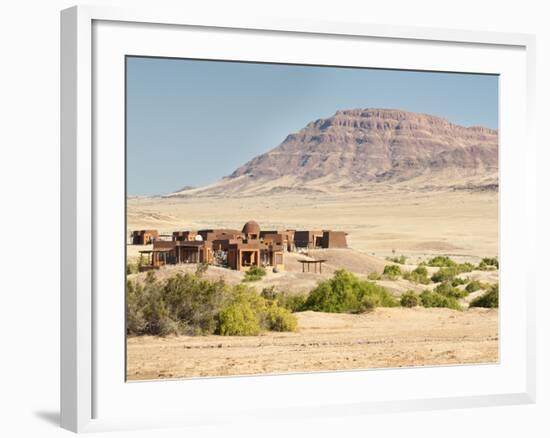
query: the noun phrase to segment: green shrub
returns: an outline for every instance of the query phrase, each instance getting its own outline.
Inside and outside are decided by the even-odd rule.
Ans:
[[[301,293],[288,293],[284,292],[277,295],[276,302],[282,307],[292,312],[297,312],[303,310],[307,299],[307,294]]]
[[[456,263],[448,257],[446,256],[437,256],[429,260],[425,263],[429,266],[434,267],[451,267],[456,265]]]
[[[243,282],[251,282],[260,280],[260,279],[266,275],[266,271],[263,267],[252,266],[249,270],[245,272],[245,276],[243,280]]]
[[[458,274],[470,272],[475,269],[475,266],[470,263],[457,264],[453,262],[454,264],[450,266],[445,267],[441,267],[437,272],[433,274],[431,278],[433,282],[437,282],[448,281],[453,280]]]
[[[417,274],[421,276],[426,276],[428,275],[428,271],[426,267],[422,265],[419,265],[417,268],[412,271],[412,272]]]
[[[494,257],[492,258],[483,258],[479,264],[478,267],[479,270],[495,270],[499,268],[499,263],[498,258]]]
[[[295,316],[291,314],[291,312],[285,308],[279,307],[276,303],[272,303],[267,309],[266,318],[265,317],[268,330],[275,331],[283,332],[288,331],[295,331],[297,327],[297,321]]]
[[[138,263],[134,263],[127,261],[126,268],[126,275],[128,275],[135,274],[139,272],[139,265]]]
[[[271,287],[263,288],[260,294],[263,298],[270,301],[274,301],[280,293],[276,291],[275,287],[273,286],[269,286]]]
[[[372,272],[370,273],[369,273],[367,278],[370,280],[381,280],[381,274],[377,272]]]
[[[449,308],[455,310],[462,310],[462,308],[456,299],[457,298],[450,297],[440,294],[436,292],[426,290],[420,294],[420,299],[423,306],[428,308],[432,307],[445,308]]]
[[[280,330],[295,329],[295,320],[288,310],[282,308],[277,300],[270,301],[259,295],[252,289],[244,285],[228,286],[222,281],[210,281],[193,274],[176,274],[162,283],[157,281],[154,273],[149,272],[144,282],[127,281],[127,334],[145,334],[162,336],[173,333],[178,334],[200,335],[217,333],[222,334],[236,334],[245,335],[249,333],[257,334],[259,330]]]
[[[401,257],[394,256],[396,257],[387,257],[386,260],[388,260],[388,261],[400,264],[404,264],[403,265],[407,263],[407,257],[406,257],[403,255],[399,256]]]
[[[418,295],[413,291],[408,291],[402,295],[400,299],[400,304],[402,307],[406,307],[410,308],[418,306],[420,303],[420,299]]]
[[[428,272],[426,266],[419,266],[411,272],[407,272],[403,274],[403,278],[412,282],[419,284],[429,284],[431,280],[428,276]]]
[[[486,292],[482,295],[473,300],[470,304],[470,307],[499,308],[499,285],[495,284]]]
[[[176,274],[168,279],[162,288],[163,299],[173,318],[179,322],[181,333],[192,335],[210,334],[215,332],[218,323],[217,316],[222,308],[230,301],[232,293],[229,287],[222,281],[210,281],[191,274]]]
[[[475,268],[476,267],[472,264],[468,262],[463,263],[459,264],[457,266],[458,273],[465,273],[472,272]]]
[[[337,313],[348,312],[352,313],[365,311],[379,306],[388,307],[392,307],[397,305],[396,301],[385,288],[368,281],[360,280],[353,274],[344,270],[337,270],[331,279],[319,283],[316,288],[311,291],[308,296],[303,307],[304,310],[310,310]]]
[[[465,289],[468,293],[471,293],[483,288],[484,288],[484,284],[481,281],[477,280],[471,280],[467,285]]]
[[[457,267],[455,266],[451,266],[453,267],[444,267],[440,268],[437,272],[432,275],[431,280],[436,283],[442,282],[445,281],[450,281],[459,273]]]
[[[401,275],[401,270],[399,266],[395,265],[386,265],[383,271],[383,275],[390,279],[394,280],[399,276]]]
[[[465,297],[468,293],[452,286],[451,282],[446,281],[438,285],[434,290],[434,292],[438,293],[447,297],[455,298],[456,299]]]
[[[245,302],[238,302],[225,307],[220,311],[219,318],[219,334],[226,336],[254,336],[260,334],[262,330],[256,314],[254,312],[251,306]]]
[[[456,277],[452,279],[451,284],[454,288],[455,287],[466,284],[470,281],[469,280],[468,278],[464,278]]]
[[[262,289],[261,295],[263,298],[271,302],[276,302],[280,306],[292,312],[302,311],[307,298],[307,294],[305,293],[277,292],[274,286]]]

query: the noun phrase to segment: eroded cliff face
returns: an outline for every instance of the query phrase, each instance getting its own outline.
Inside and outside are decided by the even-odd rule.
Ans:
[[[172,194],[209,194],[287,191],[328,191],[365,189],[377,184],[401,184],[407,182],[420,188],[467,188],[471,190],[493,190],[498,187],[498,155],[497,130],[480,127],[462,127],[437,116],[387,109],[350,109],[336,112],[332,117],[311,122],[297,133],[290,134],[279,146],[254,158],[217,183],[201,188]]]

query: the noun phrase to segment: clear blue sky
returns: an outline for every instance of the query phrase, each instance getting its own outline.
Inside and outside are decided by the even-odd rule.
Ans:
[[[147,195],[169,193],[187,185],[198,186],[213,182],[227,175],[250,159],[277,146],[288,134],[299,130],[311,121],[333,115],[337,110],[372,107],[391,108],[427,113],[444,117],[455,123],[467,126],[478,125],[498,128],[498,76],[461,74],[265,64],[131,57],[127,61],[127,187],[129,195]]]

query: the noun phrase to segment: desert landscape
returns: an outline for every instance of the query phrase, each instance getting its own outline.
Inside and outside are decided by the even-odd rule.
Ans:
[[[358,280],[371,283],[388,293],[397,306],[376,306],[365,311],[342,313],[291,309],[298,326],[292,331],[266,331],[256,336],[184,335],[150,336],[129,334],[127,344],[128,380],[197,377],[479,363],[498,362],[498,307],[471,304],[498,287],[498,160],[497,131],[486,128],[457,126],[440,117],[394,110],[356,109],[336,112],[331,118],[315,120],[298,132],[289,135],[279,146],[253,159],[220,181],[204,187],[189,187],[164,195],[127,198],[127,230],[154,229],[165,235],[176,230],[230,228],[240,229],[244,223],[254,218],[264,229],[329,229],[346,231],[348,248],[303,250],[284,254],[284,271],[269,271],[245,285],[259,294],[305,295],[343,270]],[[237,287],[245,283],[247,273],[210,265],[201,274],[201,279]],[[154,273],[158,282],[167,281],[176,274],[195,275],[197,264],[164,265]],[[302,272],[301,260],[325,260],[322,273]],[[153,245],[127,245],[128,264],[138,263],[140,253]],[[142,284],[147,281],[147,272],[129,272],[128,281]],[[452,304],[430,304],[430,297],[445,295]],[[405,299],[413,295],[412,305]]]

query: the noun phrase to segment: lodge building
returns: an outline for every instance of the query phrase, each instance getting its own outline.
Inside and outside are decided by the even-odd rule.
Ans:
[[[328,230],[316,231],[275,230],[262,231],[256,221],[248,221],[241,231],[230,229],[208,229],[196,231],[173,231],[171,241],[157,239],[153,241],[153,249],[141,251],[142,256],[146,256],[146,264],[141,265],[141,271],[156,269],[165,264],[196,263],[205,263],[221,266],[240,271],[248,271],[252,266],[263,267],[271,267],[279,271],[284,270],[284,253],[307,248],[347,248],[346,232]]]

